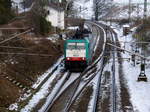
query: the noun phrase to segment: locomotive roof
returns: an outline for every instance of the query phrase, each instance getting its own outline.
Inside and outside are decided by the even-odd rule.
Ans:
[[[89,42],[88,39],[70,39],[66,40],[67,44],[69,42],[80,42],[78,43],[82,42],[87,43]]]

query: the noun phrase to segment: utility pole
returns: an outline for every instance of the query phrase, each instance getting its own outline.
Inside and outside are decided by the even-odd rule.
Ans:
[[[139,10],[140,12],[139,8],[139,4],[137,2],[137,21],[139,21]]]
[[[97,0],[93,0],[95,1],[94,5],[95,3],[95,19],[97,22],[98,18],[98,13],[99,9],[98,11],[99,8],[98,4],[99,6],[99,1]]]
[[[79,11],[81,14],[81,6],[79,7],[80,11]]]
[[[23,0],[23,4],[24,12],[25,14],[25,0]]]
[[[144,0],[144,10],[143,19],[143,23],[144,23],[147,17],[147,0]]]
[[[129,0],[129,9],[128,13],[129,15],[128,20],[130,24],[131,18],[131,0]]]
[[[72,0],[68,0],[65,7],[65,17],[67,18],[69,14],[69,5],[74,1]],[[65,29],[67,27],[68,21],[66,19],[65,24]]]

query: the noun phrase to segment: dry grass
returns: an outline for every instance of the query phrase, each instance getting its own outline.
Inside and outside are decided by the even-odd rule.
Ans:
[[[21,83],[21,84],[29,87],[36,81],[37,77],[44,73],[49,67],[53,65],[60,55],[62,55],[63,43],[63,41],[61,40],[57,41],[57,43],[53,43],[49,40],[43,38],[45,37],[39,37],[44,39],[37,39],[39,38],[35,35],[31,35],[30,38],[37,37],[37,38],[36,42],[34,39],[27,39],[23,37],[28,37],[28,35],[25,35],[18,38],[12,40],[2,45],[5,46],[9,46],[18,47],[29,48],[27,49],[16,49],[0,48],[0,52],[19,53],[23,53],[27,54],[29,53],[40,54],[44,54],[53,55],[50,57],[35,56],[23,55],[19,55],[15,54],[11,55],[0,55],[0,63],[1,67],[0,72],[0,106],[3,110],[4,109],[8,108],[9,105],[15,102],[18,97],[19,97],[22,90],[21,90],[15,85],[6,79],[1,76],[4,75],[4,74],[10,77],[11,77]],[[27,27],[29,26],[27,22],[28,21],[20,20],[18,21],[14,21],[8,25],[4,25],[4,27]],[[23,32],[19,30],[15,30],[13,31],[4,31],[8,34],[6,35],[11,35],[12,33],[19,32]],[[58,43],[60,44],[58,47]],[[6,37],[5,33],[4,34]]]

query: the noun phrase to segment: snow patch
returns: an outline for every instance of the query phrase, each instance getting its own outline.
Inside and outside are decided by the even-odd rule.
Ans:
[[[44,74],[39,77],[35,84],[33,84],[32,88],[35,89],[39,86],[46,77],[53,71],[56,66],[58,66],[63,59],[65,57],[61,56],[63,57],[59,58],[57,62],[55,62],[57,63],[52,66],[54,67],[49,68]]]
[[[140,65],[133,66],[133,63],[132,62],[130,63],[126,61],[124,61],[123,66],[123,68],[126,80],[127,80],[127,84],[129,88],[130,97],[131,97],[130,99],[134,109],[134,111],[143,112],[150,112],[150,102],[149,104],[150,100],[150,91],[148,91],[150,88],[150,83],[149,81],[150,77],[149,72],[150,74],[150,68],[148,67],[147,67],[149,64],[146,65],[146,73],[148,80],[148,82],[138,82],[137,80],[138,76],[140,73]],[[125,37],[123,35],[121,38],[122,32],[122,28],[118,29],[119,28],[115,29],[117,31],[118,35],[120,41],[134,41],[133,37],[132,39],[132,34],[129,35]],[[125,47],[126,49],[131,51],[132,50],[131,45],[131,43],[127,43]],[[121,55],[125,58],[130,58],[131,56],[130,54],[126,53]],[[135,27],[134,29],[136,29]],[[122,42],[121,44],[123,44]]]
[[[26,106],[22,109],[21,108],[21,112],[27,112],[32,111],[32,110],[39,102],[39,101],[47,96],[49,92],[49,88],[51,87],[51,84],[56,77],[56,76],[60,74],[60,69],[59,69],[55,72],[54,73],[54,74],[50,76],[50,77],[47,82],[43,85],[39,91],[34,95],[33,96],[32,98]]]
[[[11,110],[13,110],[17,111],[18,107],[18,105],[19,104],[15,103],[9,106],[9,110],[13,111]]]
[[[74,26],[76,27],[69,27],[66,29],[73,30],[79,29],[79,26]]]

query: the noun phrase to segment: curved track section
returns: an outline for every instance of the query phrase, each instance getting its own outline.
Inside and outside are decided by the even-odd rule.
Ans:
[[[103,28],[95,23],[91,22],[86,22],[86,24],[88,24],[94,32],[91,33],[95,33],[95,37],[92,38],[96,38],[94,43],[95,45],[95,49],[94,54],[98,53],[97,54],[97,55],[94,62],[93,62],[91,66],[88,66],[86,70],[84,72],[80,73],[78,73],[78,75],[74,81],[70,81],[73,80],[70,78],[74,76],[72,75],[76,75],[77,73],[71,73],[71,76],[67,79],[69,80],[65,80],[67,84],[62,84],[64,85],[60,87],[54,97],[51,96],[53,100],[54,101],[50,100],[46,102],[45,107],[43,106],[40,110],[40,112],[56,112],[60,111],[61,112],[65,112],[69,111],[70,108],[73,103],[80,94],[82,91],[86,86],[98,73],[101,74],[100,71],[101,71],[101,67],[97,69],[97,65],[98,63],[102,63],[104,52],[106,42],[105,31]],[[103,38],[102,39],[101,34],[103,34]],[[94,73],[93,75],[93,71],[97,71]],[[99,50],[99,53],[96,52]],[[100,48],[100,49],[98,48],[99,46]],[[73,83],[68,83],[71,82]],[[85,78],[86,76],[86,80]]]

